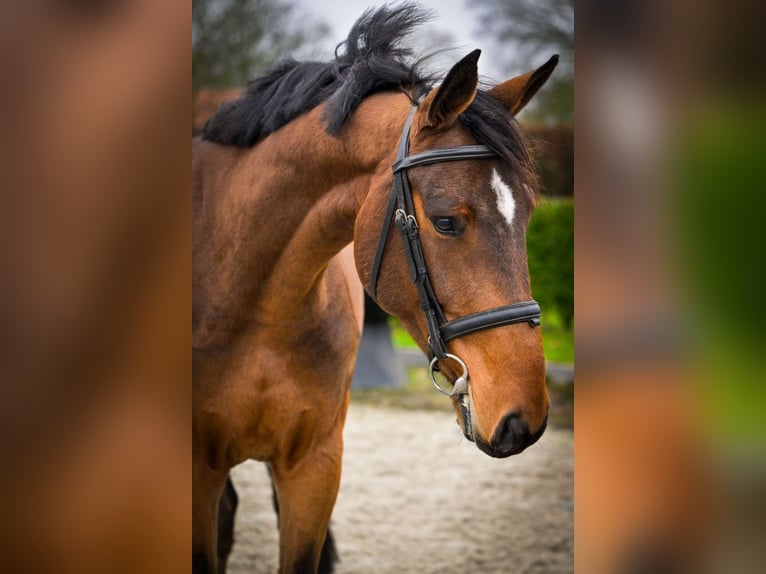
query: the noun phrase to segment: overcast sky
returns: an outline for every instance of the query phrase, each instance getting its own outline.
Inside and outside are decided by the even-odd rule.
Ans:
[[[479,73],[495,80],[507,80],[492,60],[492,52],[498,50],[487,37],[483,42],[478,19],[478,11],[467,8],[468,0],[418,0],[418,4],[434,10],[436,14],[431,26],[434,30],[447,32],[454,38],[456,50],[439,61],[439,66],[445,74],[448,67],[475,48],[482,48],[482,53],[479,63]],[[312,14],[330,26],[333,30],[328,52],[332,51],[337,43],[345,39],[352,25],[365,9],[382,5],[385,0],[295,0],[305,11]]]

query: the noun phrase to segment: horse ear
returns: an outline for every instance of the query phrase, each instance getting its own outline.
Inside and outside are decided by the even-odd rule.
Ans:
[[[455,64],[439,87],[432,90],[424,99],[420,106],[418,121],[418,127],[446,128],[453,124],[459,115],[470,105],[474,98],[478,87],[478,70],[477,63],[482,50],[476,49]]]
[[[500,99],[514,116],[518,114],[544,84],[552,73],[557,64],[559,59],[559,55],[553,55],[547,62],[538,68],[523,75],[512,78],[503,83],[499,84],[489,91]]]

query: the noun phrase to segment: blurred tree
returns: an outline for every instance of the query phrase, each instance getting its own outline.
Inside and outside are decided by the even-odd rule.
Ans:
[[[550,56],[557,52],[560,56],[559,65],[547,84],[532,101],[524,113],[527,119],[549,124],[572,123],[573,117],[574,83],[574,0],[471,0],[469,6],[478,10],[482,26],[481,37],[488,33],[494,36],[500,48],[496,57],[499,64],[504,67],[508,75],[523,73],[543,63]]]
[[[295,4],[290,0],[192,0],[192,70],[193,92],[203,87],[220,87],[243,86],[256,75],[263,72],[289,51],[311,52],[330,33],[327,24],[308,20],[303,14],[297,14]]]

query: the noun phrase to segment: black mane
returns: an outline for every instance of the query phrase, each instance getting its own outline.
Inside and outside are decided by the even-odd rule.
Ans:
[[[427,93],[435,80],[421,71],[423,59],[413,59],[412,50],[402,46],[402,40],[417,27],[431,19],[431,13],[411,4],[366,10],[352,28],[347,39],[337,47],[334,62],[300,62],[288,57],[265,75],[250,82],[246,91],[239,99],[222,105],[204,128],[203,139],[226,145],[248,148],[286,124],[326,101],[323,118],[328,133],[336,134],[365,97],[381,91],[402,91],[415,101]],[[460,121],[470,130],[478,142],[489,146],[513,166],[524,181],[532,179],[531,158],[522,137],[508,111],[490,92],[479,90],[473,103],[460,117]]]

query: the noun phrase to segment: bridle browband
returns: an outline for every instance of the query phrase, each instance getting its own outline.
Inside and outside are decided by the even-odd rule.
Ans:
[[[411,124],[417,109],[414,105],[406,120],[399,143],[396,160],[393,166],[393,184],[373,264],[370,291],[373,299],[377,299],[377,287],[381,264],[392,220],[399,231],[411,279],[417,288],[421,308],[424,313],[429,336],[430,375],[438,391],[451,396],[467,393],[468,370],[464,362],[455,355],[448,353],[445,343],[455,338],[486,329],[526,322],[532,327],[539,326],[541,309],[535,300],[511,304],[467,315],[448,322],[435,294],[427,268],[419,235],[411,189],[406,170],[413,167],[450,161],[497,158],[497,154],[486,145],[471,145],[427,151],[408,156]],[[434,371],[438,371],[438,360],[451,358],[462,366],[463,373],[455,382],[452,392],[445,391],[434,379]]]

